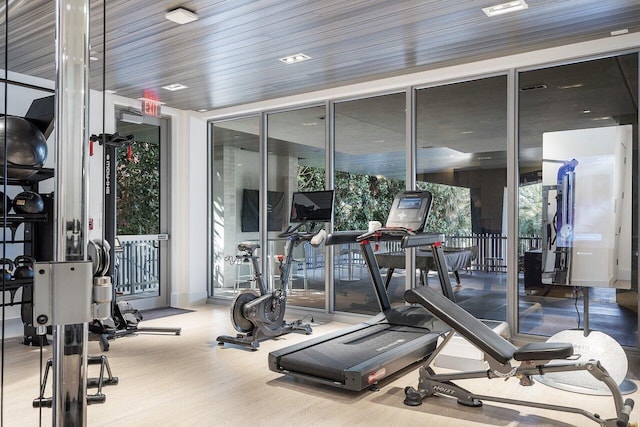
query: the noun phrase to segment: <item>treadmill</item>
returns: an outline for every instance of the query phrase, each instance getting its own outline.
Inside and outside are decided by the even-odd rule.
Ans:
[[[392,307],[372,246],[379,241],[401,241],[401,248],[431,246],[443,294],[455,302],[441,246],[444,235],[422,233],[432,202],[432,194],[426,191],[406,191],[395,196],[385,227],[371,232],[336,232],[328,236],[324,244],[331,245],[359,243],[373,282],[382,312],[365,322],[269,353],[269,368],[273,371],[348,390],[359,391],[369,388],[375,389],[379,381],[429,356],[436,347],[439,332],[433,332],[438,321],[421,306],[406,306]]]

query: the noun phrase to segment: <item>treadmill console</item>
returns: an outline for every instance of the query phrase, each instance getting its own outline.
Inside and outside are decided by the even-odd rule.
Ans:
[[[425,226],[432,202],[432,194],[427,191],[406,191],[396,195],[391,207],[385,227],[390,228],[397,227],[406,228],[418,233],[422,232]]]

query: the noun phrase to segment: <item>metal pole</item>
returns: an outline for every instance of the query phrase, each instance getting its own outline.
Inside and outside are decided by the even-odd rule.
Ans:
[[[54,238],[55,247],[54,262],[82,261],[86,260],[87,218],[87,182],[86,175],[88,160],[85,148],[87,140],[88,106],[89,0],[57,0],[56,7],[56,109],[55,118],[56,140],[55,193],[56,205],[55,214],[56,228]],[[87,323],[76,324],[54,326],[53,361],[53,426],[86,426],[87,356]]]

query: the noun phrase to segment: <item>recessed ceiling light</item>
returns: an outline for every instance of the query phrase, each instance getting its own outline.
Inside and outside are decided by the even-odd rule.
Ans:
[[[472,131],[460,131],[460,134],[464,134],[463,135],[467,134],[471,134],[474,132]]]
[[[582,111],[583,114],[587,114],[591,113],[591,110],[587,109],[586,109]]]
[[[525,0],[515,0],[509,2],[496,5],[488,7],[482,9],[487,16],[490,17],[494,16],[526,9],[529,7]]]
[[[97,61],[100,59],[96,56],[91,56],[88,58],[92,61]]]
[[[610,116],[605,116],[601,117],[595,117],[590,120],[596,121],[600,121],[609,120],[613,118]]]
[[[106,93],[113,94],[117,93],[117,91],[109,89],[106,89],[104,92]]]
[[[209,110],[202,108],[204,109],[198,109],[197,112],[206,112]]]
[[[315,126],[319,124],[316,122],[305,122],[301,124],[304,126]]]
[[[298,54],[292,55],[278,59],[281,61],[287,64],[291,64],[300,62],[305,61],[309,59],[311,59],[311,57],[305,54],[301,53]]]
[[[177,8],[169,11],[165,14],[165,18],[181,25],[187,23],[192,22],[198,19],[198,16],[193,12],[182,7]]]
[[[176,84],[171,84],[166,86],[162,86],[163,89],[170,91],[175,91],[185,89],[189,87],[179,83],[174,83]]]
[[[611,36],[614,36],[626,34],[628,33],[628,29],[623,29],[619,30],[613,31],[610,32]]]

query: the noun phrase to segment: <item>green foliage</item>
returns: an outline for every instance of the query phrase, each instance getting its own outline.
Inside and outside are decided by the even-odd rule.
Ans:
[[[432,208],[425,227],[427,231],[443,233],[446,235],[471,235],[471,206],[470,191],[466,188],[427,182],[418,182],[417,188],[431,192],[433,197]]]
[[[117,192],[116,196],[117,214],[117,234],[124,235],[132,235],[155,234],[159,233],[159,156],[160,147],[156,144],[143,142],[133,144],[133,156],[131,160],[127,160],[126,149],[118,150],[117,169],[116,173],[117,181]]]
[[[394,196],[405,188],[404,181],[380,179],[374,176],[354,174],[346,172],[337,172],[335,178],[335,198],[336,202],[334,215],[335,221],[334,230],[363,230],[367,229],[369,221],[379,221],[384,224]]]
[[[519,187],[519,236],[540,236],[542,232],[542,184],[538,183]]]
[[[298,166],[298,170],[297,181],[299,191],[320,191],[325,189],[325,171],[324,169],[305,166]]]
[[[405,190],[405,181],[390,179],[345,172],[337,172],[335,178],[334,230],[338,231],[367,229],[369,221],[379,221],[384,224],[394,198],[396,194]],[[434,202],[427,223],[428,230],[441,232],[452,235],[470,233],[471,227],[469,189],[429,183],[421,183],[418,188],[430,191],[434,197]],[[300,191],[311,191],[324,189],[325,175],[324,169],[302,166],[298,167],[298,187]]]

